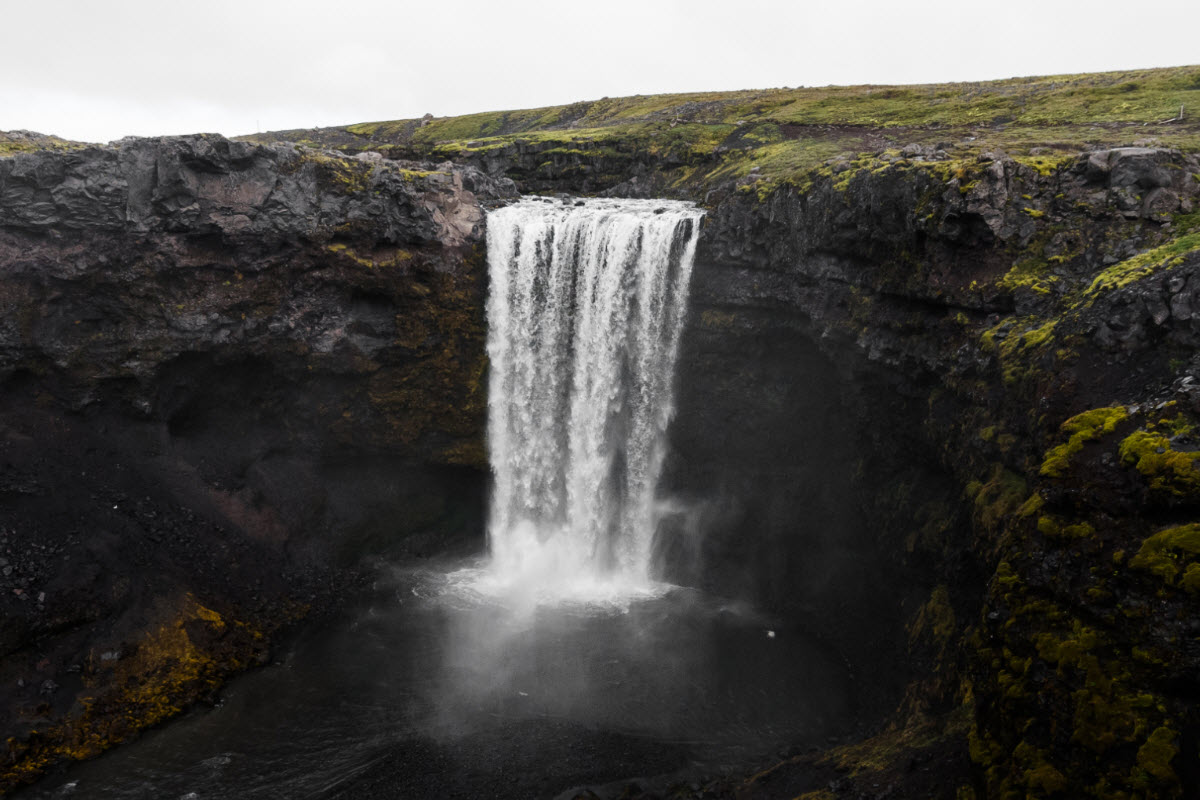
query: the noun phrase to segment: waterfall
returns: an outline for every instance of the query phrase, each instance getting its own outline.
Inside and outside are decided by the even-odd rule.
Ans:
[[[487,310],[490,369],[488,433],[494,484],[489,523],[492,586],[526,589],[542,597],[588,599],[650,591],[651,542],[655,525],[655,493],[664,455],[664,437],[673,409],[673,375],[702,211],[688,202],[600,199],[564,201],[528,198],[488,214],[488,256],[491,284]]]

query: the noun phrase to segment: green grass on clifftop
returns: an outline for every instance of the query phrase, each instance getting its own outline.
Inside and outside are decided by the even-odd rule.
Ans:
[[[670,154],[681,171],[680,179],[699,182],[742,177],[754,171],[758,180],[770,183],[791,179],[838,156],[884,151],[913,143],[956,148],[955,157],[997,148],[1018,155],[1140,143],[1200,151],[1200,66],[1135,71],[1022,78],[986,82],[919,85],[797,88],[605,98],[561,106],[430,119],[369,122],[342,127],[268,133],[246,138],[261,141],[287,140],[355,151],[376,149],[406,157],[460,158],[522,143],[542,148],[550,155],[625,153]]]

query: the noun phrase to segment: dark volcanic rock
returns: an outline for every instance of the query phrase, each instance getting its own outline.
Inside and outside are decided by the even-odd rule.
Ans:
[[[1,785],[25,779],[58,758],[90,756],[212,691],[223,676],[265,657],[269,633],[330,598],[334,571],[368,552],[428,553],[479,537],[483,484],[483,207],[510,194],[512,186],[469,169],[408,164],[198,136],[57,153],[37,152],[0,160],[0,554],[6,561],[0,581],[0,680],[8,748]]]
[[[794,758],[742,782],[712,784],[695,796],[777,797],[822,789],[837,797],[1189,796],[1200,786],[1195,639],[1199,476],[1193,463],[1198,332],[1193,320],[1200,255],[1192,220],[1200,163],[1175,151],[1123,148],[1085,154],[1046,170],[1004,156],[945,168],[869,162],[818,177],[801,192],[786,186],[764,196],[731,190],[711,208],[698,254],[668,478],[670,489],[700,509],[667,533],[687,555],[681,577],[794,610],[863,672],[900,709],[880,736],[815,757]],[[955,771],[931,780],[913,768],[923,760]],[[906,688],[884,685],[901,672]]]

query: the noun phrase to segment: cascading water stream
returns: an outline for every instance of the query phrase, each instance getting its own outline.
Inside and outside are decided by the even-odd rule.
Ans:
[[[494,478],[489,534],[493,562],[477,585],[484,590],[525,590],[541,600],[598,600],[653,592],[650,566],[655,517],[655,492],[663,461],[665,432],[673,410],[673,374],[702,211],[687,202],[597,199],[565,202],[529,197],[488,214],[488,244],[491,291],[488,304],[489,404],[489,449]]]

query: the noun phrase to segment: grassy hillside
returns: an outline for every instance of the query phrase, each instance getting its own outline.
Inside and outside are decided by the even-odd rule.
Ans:
[[[853,158],[864,153],[883,155],[913,143],[946,151],[944,158],[958,159],[1001,148],[1013,156],[1052,157],[1056,153],[1095,147],[1142,144],[1200,151],[1200,66],[1137,71],[1024,78],[978,83],[800,88],[610,98],[531,110],[489,112],[456,117],[359,123],[343,127],[268,133],[246,138],[269,141],[283,139],[350,150],[376,149],[401,157],[472,158],[515,145],[532,146],[550,156],[626,152],[668,156],[681,181],[703,182],[754,175],[754,182],[767,185],[798,180],[807,172],[840,157]]]

